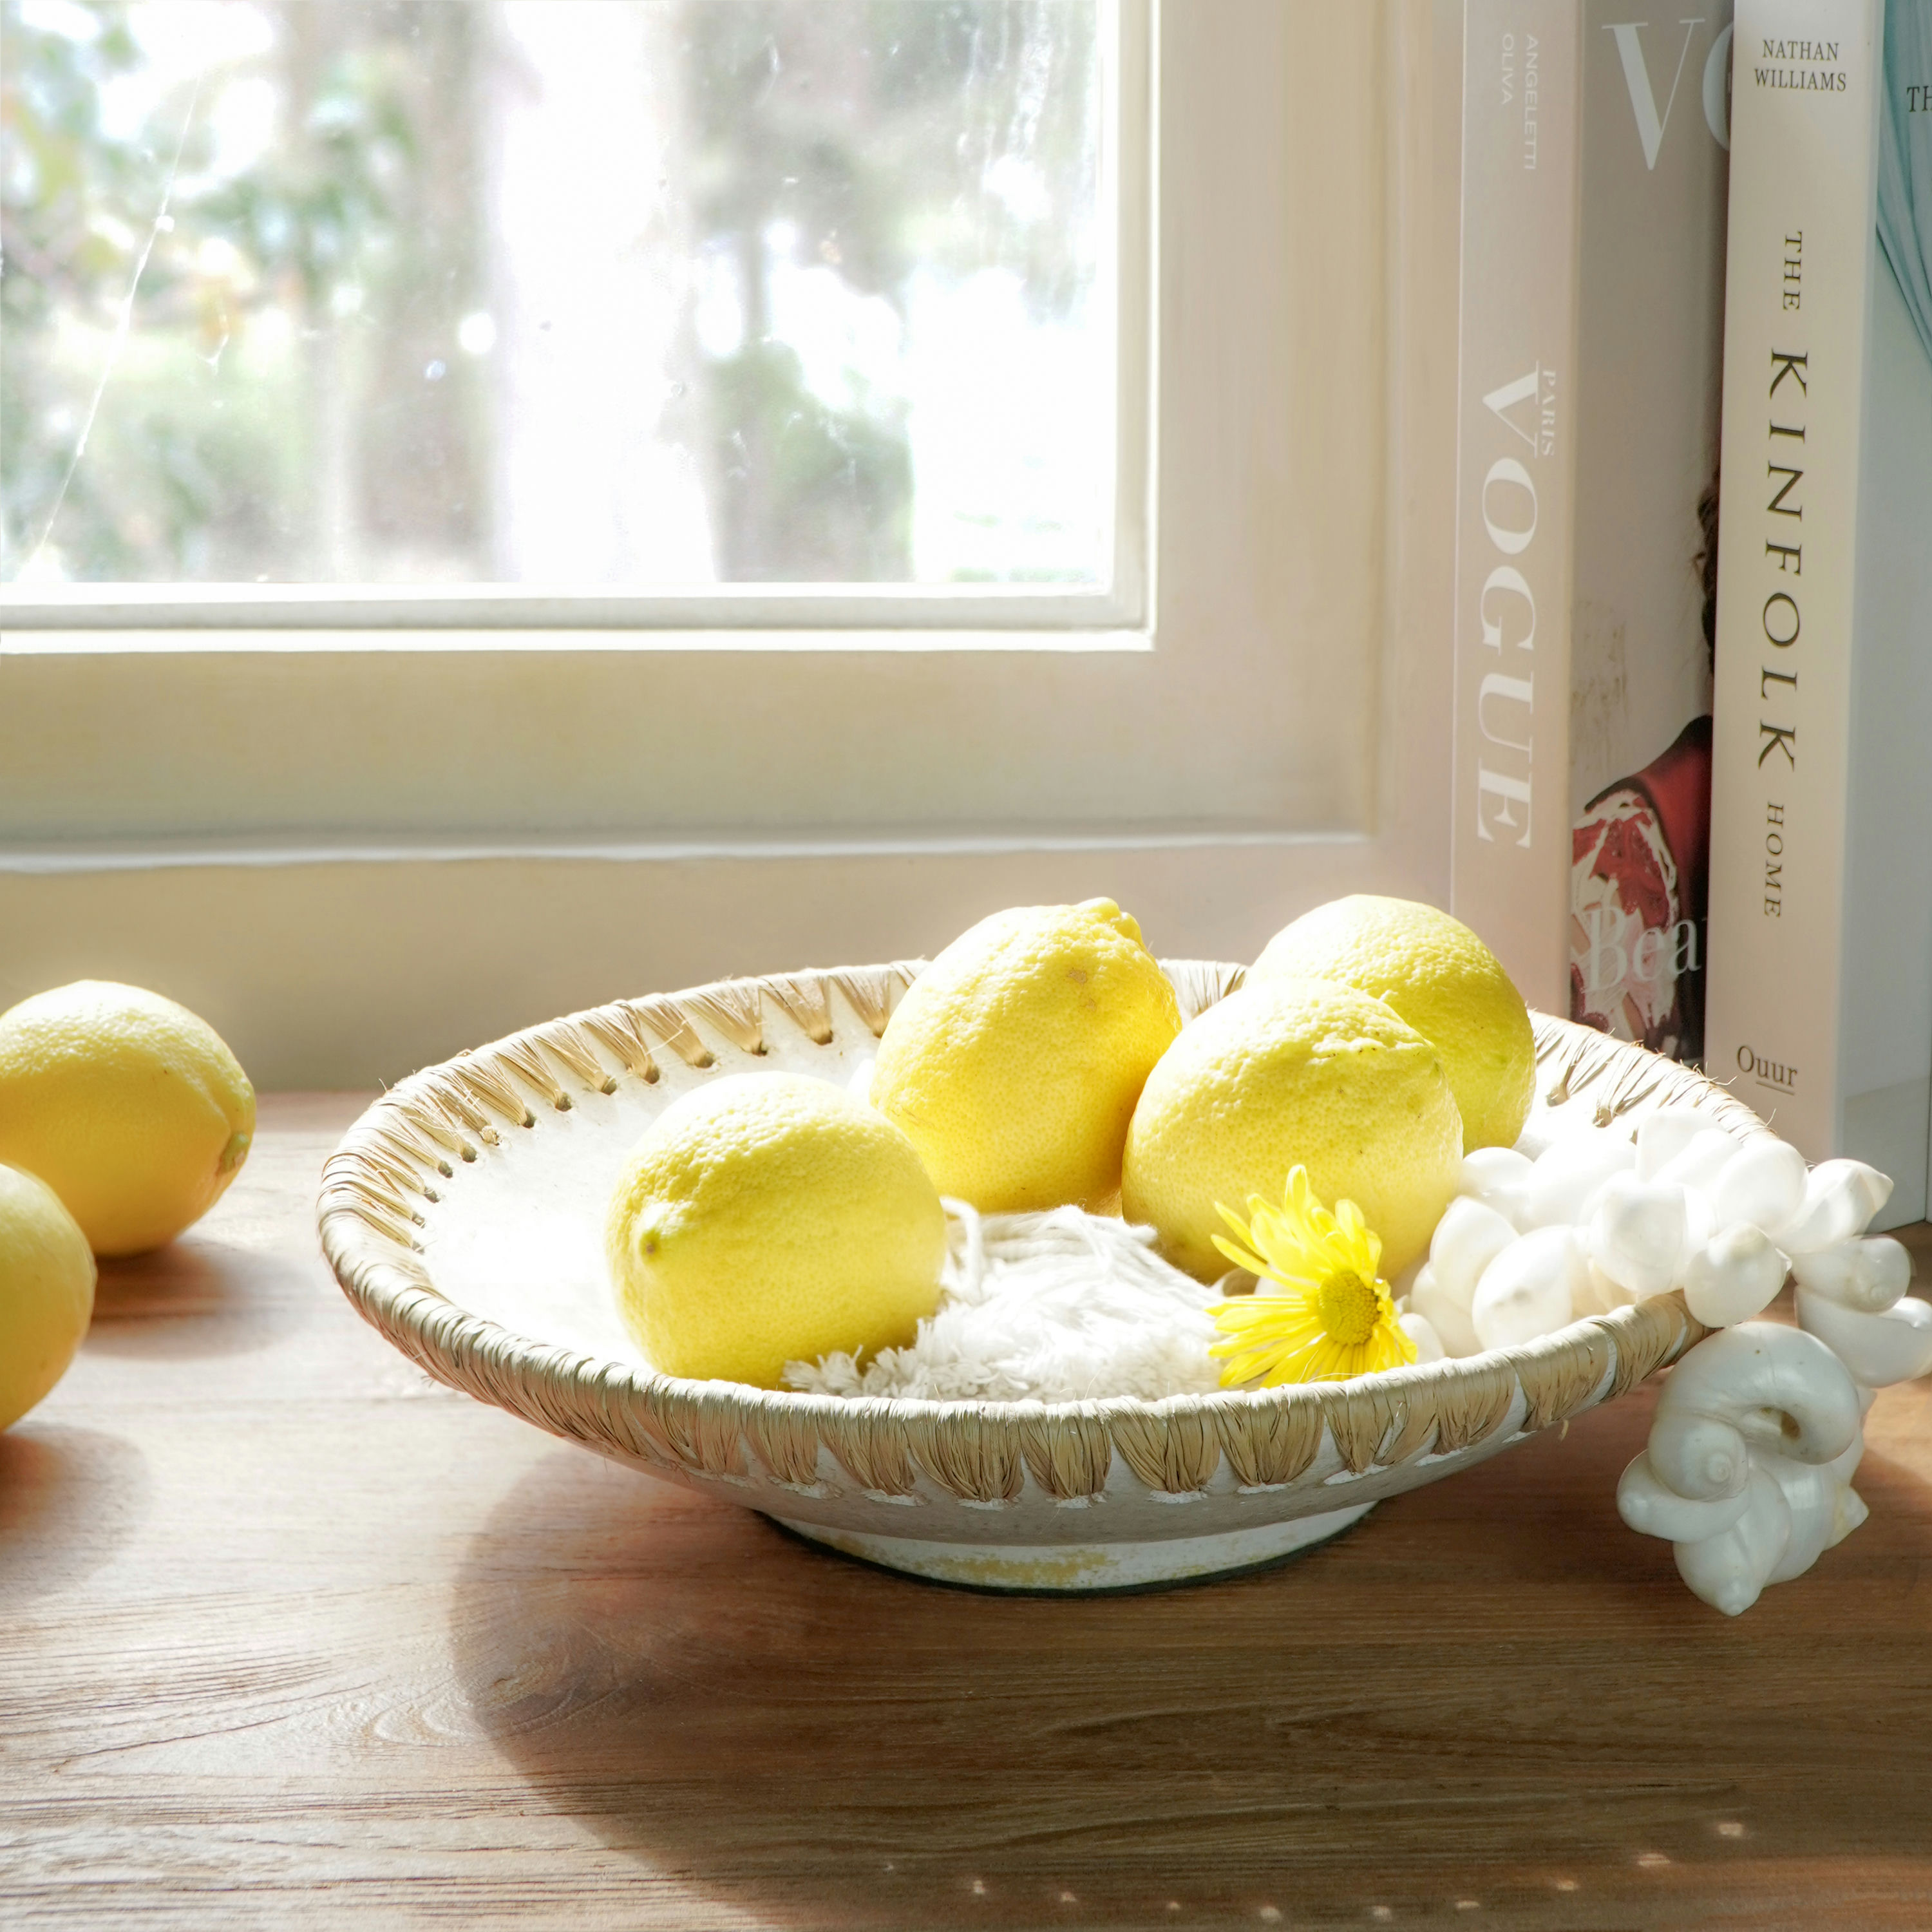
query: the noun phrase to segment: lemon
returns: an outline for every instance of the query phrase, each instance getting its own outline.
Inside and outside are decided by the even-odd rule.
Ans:
[[[824,1080],[777,1073],[726,1076],[679,1099],[653,1122],[630,1156],[612,1198],[607,1226],[607,1247],[625,1321],[651,1363],[665,1374],[778,1386],[786,1361],[910,1344],[920,1318],[936,1308],[946,1222],[938,1195],[908,1138],[865,1102]]]
[[[1210,1238],[1226,1231],[1216,1204],[1244,1216],[1252,1195],[1280,1202],[1291,1168],[1305,1165],[1315,1193],[1331,1212],[1340,1200],[1354,1201],[1382,1243],[1382,1272],[1393,1276],[1424,1252],[1457,1185],[1462,1142],[1460,1119],[1436,1049],[1382,1003],[1346,987],[1318,981],[1280,979],[1244,987],[1210,1009],[1188,1027],[1152,1072],[1134,1114],[1126,1147],[1123,1208],[1129,1220],[1153,1225],[1167,1258],[1202,1280],[1212,1280],[1227,1269]]]
[[[1471,928],[1433,906],[1396,898],[1364,895],[1342,898],[1316,909],[1276,934],[1254,964],[1252,980],[1281,976],[1330,980],[1382,1000],[1439,1052],[1462,1117],[1466,1150],[1516,1144],[1534,1098],[1535,1042],[1525,1002],[1496,958]]]
[[[1098,1209],[1118,1195],[1126,1127],[1149,1072],[1181,1029],[1175,994],[1130,916],[1104,898],[1077,905],[1012,908],[982,920],[945,949],[907,992],[884,1031],[869,1093],[872,1102],[910,1137],[940,1191],[987,1212],[1027,1211],[1072,1203]]]
[[[0,1016],[0,1160],[28,1169],[52,1187],[99,1256],[130,1255],[161,1246],[208,1211],[238,1172],[251,1143],[256,1118],[254,1090],[235,1057],[208,1024],[184,1008],[154,993],[112,982],[82,981],[28,999]]]
[[[90,1323],[96,1283],[95,1262],[82,1232],[50,1188],[31,1174],[0,1164],[0,1430],[9,1426],[47,1395],[68,1367]]]

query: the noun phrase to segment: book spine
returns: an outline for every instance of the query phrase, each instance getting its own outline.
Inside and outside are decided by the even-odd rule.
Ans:
[[[1575,0],[1467,0],[1464,16],[1462,218],[1457,404],[1454,791],[1451,825],[1451,910],[1488,943],[1532,1005],[1558,1014],[1568,1010],[1570,623],[1580,128],[1580,9]]]
[[[1738,0],[1734,44],[1709,908],[1706,1067],[1814,1161],[1840,1152],[1843,1130],[1841,1035],[1849,742],[1861,440],[1875,227],[1876,142],[1882,34],[1880,0]]]
[[[1711,590],[1721,382],[1730,5],[1720,0],[1690,18],[1634,22],[1625,0],[1588,0],[1584,12],[1579,324],[1573,417],[1576,446],[1570,711],[1572,827],[1570,1018],[1682,1060],[1702,1058],[1710,764]]]

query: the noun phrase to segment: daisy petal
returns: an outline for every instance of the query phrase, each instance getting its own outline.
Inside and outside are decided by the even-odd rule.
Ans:
[[[1250,1220],[1244,1220],[1222,1203],[1216,1201],[1214,1204],[1216,1211],[1237,1237],[1244,1241],[1252,1240],[1250,1222],[1257,1207],[1260,1204],[1258,1201],[1251,1201]]]
[[[1210,1238],[1217,1251],[1236,1265],[1260,1276],[1269,1273],[1269,1264],[1259,1256],[1221,1235],[1216,1234]]]

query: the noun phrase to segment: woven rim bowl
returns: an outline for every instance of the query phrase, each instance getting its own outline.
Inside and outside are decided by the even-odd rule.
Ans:
[[[1454,1472],[1633,1387],[1704,1334],[1675,1293],[1586,1320],[1527,1346],[1400,1370],[1346,1384],[1051,1405],[836,1398],[664,1376],[648,1367],[620,1324],[602,1261],[603,1210],[618,1168],[646,1124],[676,1096],[724,1072],[793,1070],[843,1078],[869,1054],[920,962],[726,981],[674,994],[620,1001],[531,1028],[412,1076],[359,1118],[326,1167],[318,1209],[322,1246],[338,1281],[362,1316],[434,1378],[619,1462],[756,1508],[818,1541],[915,1573],[994,1588],[1094,1589],[1218,1574],[1273,1558],[1346,1526],[1379,1499]],[[1531,1130],[1545,1136],[1630,1130],[1633,1119],[1665,1104],[1697,1107],[1738,1136],[1766,1131],[1750,1110],[1690,1070],[1562,1020],[1535,1016],[1539,1084]],[[1190,1019],[1240,984],[1241,967],[1181,961],[1165,964]]]

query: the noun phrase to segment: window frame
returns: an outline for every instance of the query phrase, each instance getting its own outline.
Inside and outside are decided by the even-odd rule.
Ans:
[[[392,649],[374,602],[334,628],[0,617],[0,920],[18,940],[0,994],[104,969],[252,1016],[262,1084],[394,1074],[398,1040],[447,1050],[613,989],[585,974],[620,939],[631,988],[672,987],[718,973],[928,950],[998,903],[1111,892],[1138,914],[1158,950],[1244,958],[1306,904],[1347,890],[1446,893],[1459,25],[1448,0],[1220,0],[1211,8],[1122,0],[1122,20],[1145,20],[1146,175],[1138,243],[1146,290],[1136,508],[1142,604],[1069,622],[1062,600],[1031,587],[1000,622],[936,611],[916,627],[869,591],[796,606],[784,589],[748,589],[760,626],[597,623],[546,632],[508,622],[421,628]],[[444,1002],[414,1034],[429,907],[449,937],[436,959]],[[563,880],[593,881],[604,905],[557,945]],[[298,936],[285,929],[302,900],[334,908]]]

